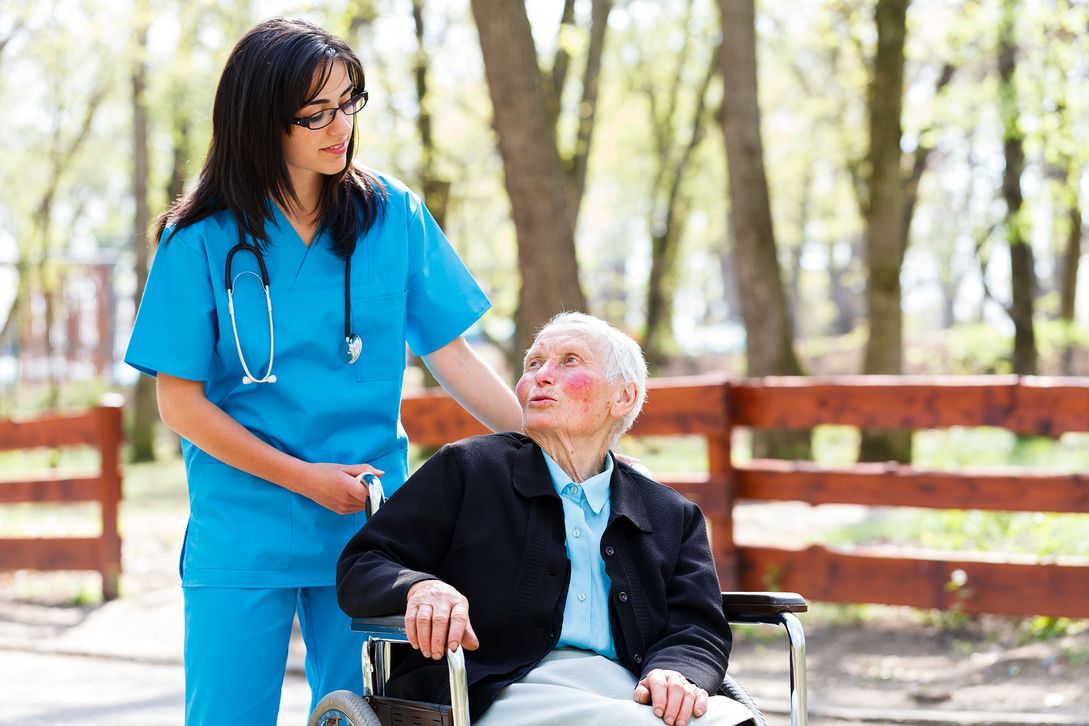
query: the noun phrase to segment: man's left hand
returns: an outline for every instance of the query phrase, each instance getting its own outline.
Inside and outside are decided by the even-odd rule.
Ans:
[[[664,723],[670,726],[685,726],[691,717],[700,717],[707,711],[708,693],[689,681],[678,672],[670,670],[653,669],[637,685],[633,694],[635,702],[651,705],[656,716],[663,719]]]

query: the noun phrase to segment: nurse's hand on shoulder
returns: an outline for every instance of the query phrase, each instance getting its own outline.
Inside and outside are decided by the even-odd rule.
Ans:
[[[324,507],[339,514],[349,514],[361,511],[365,508],[368,494],[367,487],[355,478],[366,471],[381,476],[384,472],[365,464],[350,465],[327,463],[308,464],[306,475],[301,483],[299,492]]]

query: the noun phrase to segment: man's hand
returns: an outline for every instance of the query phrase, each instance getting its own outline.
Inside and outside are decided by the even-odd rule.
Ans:
[[[651,705],[655,714],[670,726],[685,726],[691,717],[700,717],[706,712],[708,699],[707,692],[693,684],[678,672],[670,670],[654,669],[647,674],[637,685],[634,692],[634,700],[639,703]]]
[[[426,580],[417,583],[411,587],[408,593],[405,616],[406,633],[412,647],[419,649],[424,657],[440,660],[447,649],[454,650],[461,644],[468,650],[476,650],[480,645],[469,620],[467,599],[453,587],[439,580]]]

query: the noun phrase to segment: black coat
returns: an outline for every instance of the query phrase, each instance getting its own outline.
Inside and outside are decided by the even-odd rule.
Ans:
[[[350,616],[361,617],[403,613],[409,588],[419,580],[442,579],[468,598],[470,619],[481,645],[477,651],[466,651],[471,717],[478,718],[503,687],[520,679],[554,648],[560,634],[570,571],[566,553],[563,509],[539,447],[524,435],[508,433],[466,439],[442,448],[414,474],[345,547],[338,566],[337,587],[340,605]],[[600,547],[612,585],[608,600],[610,623],[619,662],[639,678],[654,668],[673,669],[713,694],[722,683],[731,643],[702,514],[694,503],[618,462],[610,480],[611,513]],[[450,701],[446,663],[427,660],[414,651],[395,670],[387,686],[390,695],[434,702]]]

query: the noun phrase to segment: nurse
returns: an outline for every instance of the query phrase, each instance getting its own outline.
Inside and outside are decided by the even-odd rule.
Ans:
[[[511,391],[460,337],[490,305],[419,198],[396,179],[354,165],[355,118],[369,98],[360,61],[342,40],[303,20],[274,19],[256,26],[237,43],[225,65],[214,100],[212,143],[195,186],[159,219],[159,244],[132,334],[125,361],[156,378],[161,418],[182,437],[191,512],[180,561],[185,605],[186,723],[191,724],[275,724],[293,619],[297,613],[306,647],[306,673],[315,700],[329,691],[360,686],[360,647],[336,601],[334,579],[340,549],[361,525],[367,490],[355,477],[368,472],[380,475],[388,495],[407,478],[406,437],[398,419],[406,343],[425,361],[442,385],[473,415],[494,431],[521,429],[521,411]]]

